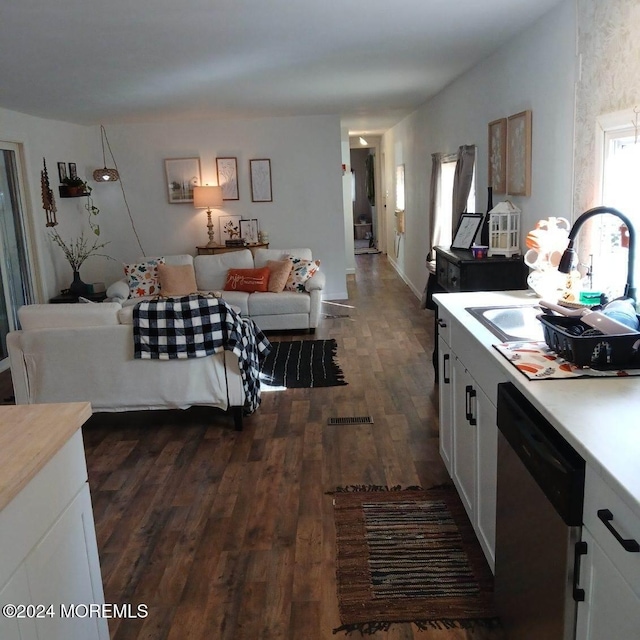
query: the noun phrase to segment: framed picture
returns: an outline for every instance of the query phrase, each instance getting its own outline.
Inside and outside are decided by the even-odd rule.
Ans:
[[[171,204],[180,204],[193,202],[193,190],[195,186],[199,186],[201,178],[199,158],[174,158],[170,159],[165,159],[165,166],[168,201]]]
[[[67,171],[67,167],[65,162],[58,162],[57,164],[59,176],[59,180],[61,184],[65,180],[68,176]]]
[[[227,240],[237,240],[241,238],[241,229],[240,225],[241,217],[240,215],[225,215],[219,216],[220,236],[220,242],[224,245]]]
[[[532,112],[528,110],[508,117],[507,127],[507,191],[508,195],[529,196],[531,191],[531,128]]]
[[[258,233],[258,223],[257,219],[240,219],[240,237],[250,244],[254,244],[259,242]]]
[[[249,161],[250,163],[250,171],[251,193],[252,202],[272,202],[272,187],[270,159],[253,159]]]
[[[77,178],[77,170],[76,163],[70,163],[72,162],[68,163],[69,175],[70,178]]]
[[[218,185],[222,187],[223,200],[239,200],[238,180],[237,169],[237,159],[233,157],[216,158],[216,165]]]
[[[451,246],[452,248],[469,250],[472,245],[476,235],[482,223],[483,218],[483,214],[479,213],[462,213]]]
[[[506,162],[507,140],[507,118],[502,118],[489,123],[488,128],[488,167],[489,175],[488,184],[493,190],[494,194],[506,194],[506,180],[507,166]]]

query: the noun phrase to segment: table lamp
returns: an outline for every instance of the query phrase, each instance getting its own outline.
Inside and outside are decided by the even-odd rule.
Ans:
[[[198,186],[194,187],[194,208],[206,208],[207,212],[208,220],[207,224],[209,241],[206,247],[212,247],[216,246],[214,240],[214,227],[212,221],[212,213],[211,208],[217,208],[221,207],[223,203],[222,190],[221,186],[205,186]]]

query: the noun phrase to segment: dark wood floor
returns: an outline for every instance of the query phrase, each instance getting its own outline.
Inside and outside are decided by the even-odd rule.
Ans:
[[[106,601],[149,605],[149,616],[143,620],[116,620],[110,624],[112,640],[246,640],[263,639],[322,640],[335,637],[331,631],[339,625],[335,585],[335,539],[331,497],[325,493],[341,485],[359,484],[432,486],[448,480],[438,452],[437,398],[431,361],[434,313],[420,309],[418,300],[381,255],[357,255],[357,276],[349,280],[349,301],[322,305],[327,316],[315,335],[276,335],[273,340],[335,337],[347,386],[264,393],[261,409],[246,420],[243,433],[234,432],[231,418],[207,409],[94,415],[84,430],[87,458]],[[471,638],[497,638],[496,632],[453,630],[419,631],[405,623],[375,634],[373,638],[461,640]],[[372,415],[374,425],[327,426],[328,417]]]

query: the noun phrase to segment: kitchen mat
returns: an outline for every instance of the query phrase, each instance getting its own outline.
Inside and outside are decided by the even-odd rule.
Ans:
[[[492,346],[524,375],[530,380],[561,379],[572,379],[596,377],[602,377],[615,378],[640,375],[640,369],[617,369],[603,370],[586,367],[579,367],[559,356],[547,346],[546,342],[540,341],[496,343]]]

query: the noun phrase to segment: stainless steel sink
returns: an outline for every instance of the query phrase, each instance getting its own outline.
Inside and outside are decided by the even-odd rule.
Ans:
[[[485,307],[470,307],[465,309],[502,341],[506,342],[510,341],[529,340],[543,341],[544,337],[542,324],[537,318],[543,311],[537,306],[489,306]]]

